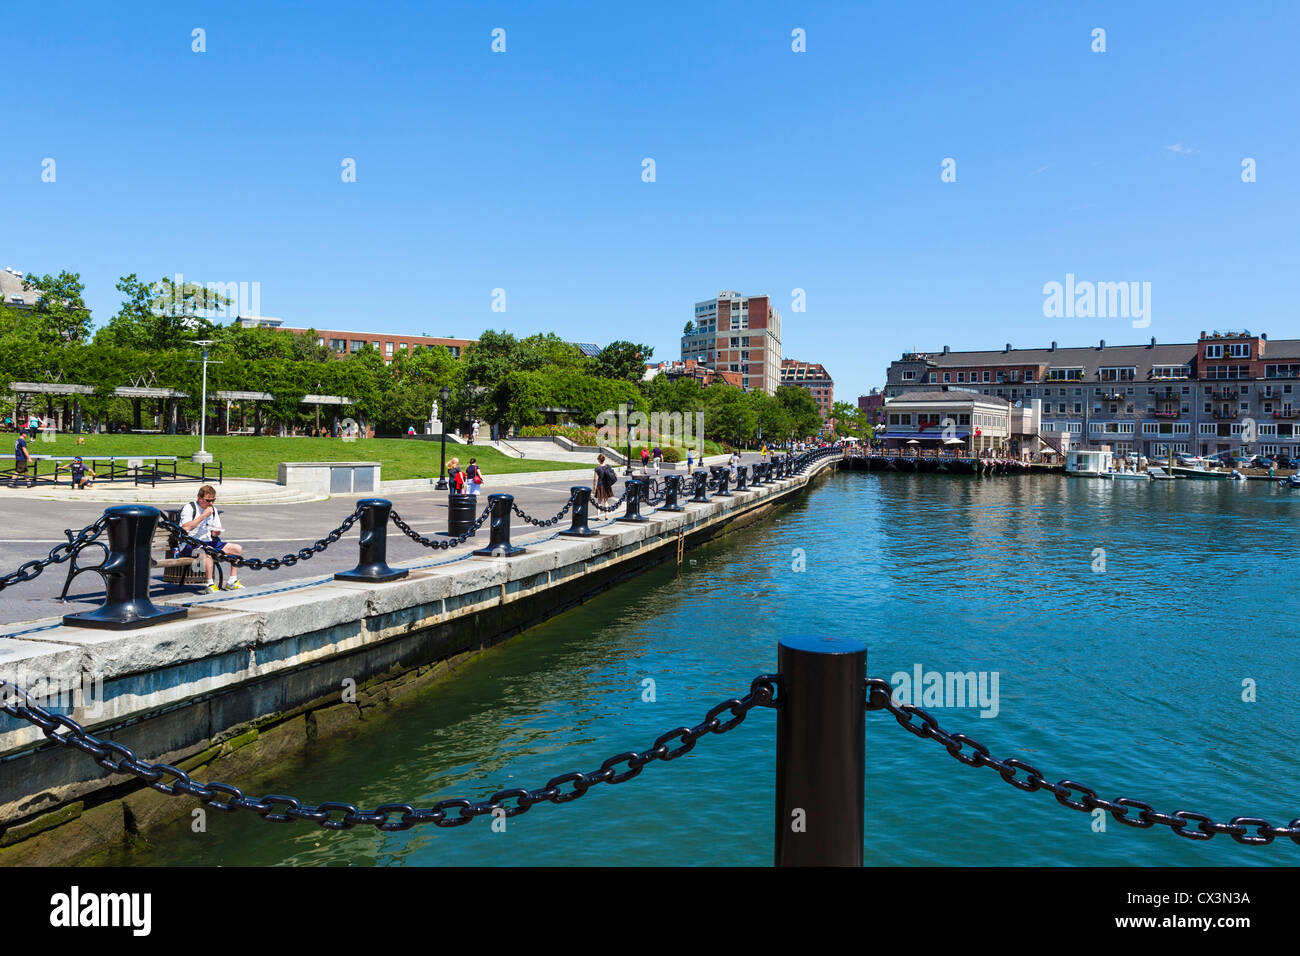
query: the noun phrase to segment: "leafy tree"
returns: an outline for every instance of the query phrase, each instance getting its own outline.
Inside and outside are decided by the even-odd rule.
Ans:
[[[635,344],[621,339],[604,347],[594,361],[592,368],[592,373],[602,378],[621,379],[633,382],[640,382],[644,375],[646,364],[653,354],[653,349],[649,346]]]
[[[56,277],[47,274],[39,277],[28,275],[23,279],[24,289],[40,292],[32,313],[37,325],[37,336],[47,345],[60,346],[66,343],[88,341],[90,337],[90,312],[83,300],[84,287],[78,274],[64,270]]]
[[[683,330],[683,335],[691,335],[694,331],[694,324],[692,320],[688,320]]]
[[[816,402],[808,390],[800,386],[784,385],[777,388],[774,398],[790,417],[790,432],[788,437],[799,439],[811,437],[822,428],[822,419]]]
[[[166,277],[148,286],[133,273],[120,279],[116,286],[126,297],[118,311],[96,336],[96,340],[121,347],[141,349],[176,349],[195,339],[213,337],[215,325],[200,313],[229,305],[232,300],[196,283],[177,283]]]

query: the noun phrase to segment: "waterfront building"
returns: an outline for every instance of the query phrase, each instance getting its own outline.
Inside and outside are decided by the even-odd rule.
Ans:
[[[691,360],[720,371],[739,374],[742,389],[757,389],[773,395],[780,383],[781,351],[781,316],[772,306],[768,295],[744,296],[737,292],[724,290],[713,299],[696,302],[693,317],[681,339],[681,360]]]
[[[706,387],[719,380],[738,387],[743,387],[741,374],[737,372],[721,371],[692,360],[685,361],[668,361],[646,365],[646,370],[642,377],[642,381],[649,381],[659,375],[663,375],[669,381],[674,381],[680,378],[692,378],[702,387]]]
[[[358,352],[368,346],[376,348],[383,357],[385,364],[391,364],[394,357],[402,352],[437,346],[446,347],[453,356],[460,357],[462,352],[475,341],[420,335],[315,329],[316,345],[327,347],[339,356]],[[273,326],[278,330],[293,333],[306,333],[313,330]]]
[[[985,453],[1018,454],[1019,448],[1012,448],[1012,404],[1005,399],[966,389],[907,390],[887,400],[883,409],[886,429],[878,436],[887,450],[956,451],[970,456]]]
[[[1055,342],[1045,349],[1014,349],[1009,342],[1001,351],[952,351],[946,346],[937,353],[908,352],[891,364],[887,372],[886,399],[945,385],[978,390],[981,394],[1017,402],[1042,401],[1042,430],[1068,432],[1073,446],[1096,449],[1109,446],[1116,454],[1138,453],[1160,458],[1172,452],[1205,455],[1224,452],[1300,455],[1300,339],[1269,340],[1266,334],[1232,331],[1201,333],[1195,343],[1129,345],[1062,348]]]
[[[822,364],[800,362],[792,359],[783,359],[781,363],[781,373],[780,384],[806,388],[817,403],[823,422],[829,418],[833,405],[833,381]]]

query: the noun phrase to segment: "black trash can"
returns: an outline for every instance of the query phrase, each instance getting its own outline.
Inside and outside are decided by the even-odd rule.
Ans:
[[[449,495],[448,520],[448,534],[454,537],[469,531],[473,534],[473,525],[478,516],[477,504],[480,497],[470,494],[457,494],[453,493]]]

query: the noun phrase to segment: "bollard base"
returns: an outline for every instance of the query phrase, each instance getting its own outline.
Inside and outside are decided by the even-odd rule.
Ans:
[[[187,608],[160,608],[146,600],[138,600],[114,607],[104,606],[92,611],[80,612],[63,616],[62,621],[64,625],[81,627],[118,630],[135,629],[187,617]]]
[[[682,512],[686,509],[680,505],[675,505],[671,506],[662,506],[657,510],[671,513]]]
[[[409,569],[395,569],[385,565],[379,566],[370,565],[366,566],[359,566],[351,571],[334,574],[334,580],[353,581],[379,583],[405,578],[409,575]]]
[[[516,555],[525,553],[525,548],[504,544],[500,544],[494,547],[490,546],[485,548],[473,551],[472,554],[476,556],[499,557],[511,557]]]
[[[643,515],[637,515],[629,517],[625,515],[616,519],[617,522],[640,523],[646,522],[650,519]]]
[[[589,527],[578,530],[567,530],[557,533],[561,536],[582,537],[598,536],[599,532]]]

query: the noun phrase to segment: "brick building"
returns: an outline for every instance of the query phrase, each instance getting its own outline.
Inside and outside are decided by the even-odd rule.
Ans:
[[[721,372],[738,373],[742,388],[761,390],[772,395],[780,383],[781,348],[781,317],[771,304],[768,296],[744,296],[734,291],[721,291],[716,298],[696,303],[690,330],[681,337],[681,361],[691,360]]]
[[[370,345],[379,350],[386,364],[390,364],[394,357],[402,352],[442,345],[456,357],[460,357],[464,350],[475,341],[418,335],[320,329],[314,329],[318,345],[327,347],[339,355],[355,353]],[[278,330],[296,333],[305,333],[313,330],[275,326]]]
[[[785,358],[781,363],[781,373],[780,384],[806,388],[817,403],[823,422],[830,417],[833,404],[833,381],[822,364],[802,362]]]
[[[1206,455],[1222,451],[1300,455],[1300,339],[1269,340],[1265,334],[1234,331],[1201,333],[1196,342],[1162,345],[1153,338],[1148,344],[1075,348],[1013,349],[1010,344],[997,351],[906,353],[888,367],[886,393],[890,397],[947,384],[1018,402],[1041,399],[1043,428],[1069,432],[1076,447],[1096,449],[1105,444],[1118,453],[1134,452],[1161,457],[1172,451]]]

